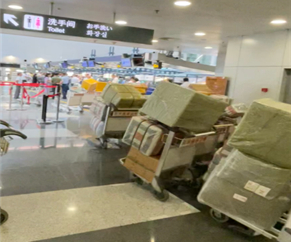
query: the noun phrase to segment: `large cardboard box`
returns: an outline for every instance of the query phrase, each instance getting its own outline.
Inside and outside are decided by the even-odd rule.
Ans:
[[[262,99],[254,102],[251,106],[238,127],[230,139],[229,144],[230,145],[245,153],[258,158],[265,162],[271,163],[277,166],[291,169],[291,105],[278,102],[268,99]]]
[[[243,220],[263,229],[269,230],[274,226],[283,213],[289,210],[291,203],[291,194],[290,190],[291,170],[279,168],[270,164],[264,163],[252,157],[247,156],[236,150],[234,150],[226,159],[222,159],[213,171],[203,187],[198,197],[199,201],[235,219]]]
[[[142,107],[146,100],[134,87],[130,85],[116,84],[108,84],[104,89],[102,93],[101,92],[101,96],[107,104],[112,104],[116,106],[118,108],[135,108],[140,109],[138,108]]]
[[[227,104],[207,96],[171,83],[164,82],[160,84],[149,98],[140,111],[145,114],[171,127],[178,127],[187,129],[197,133],[206,132],[212,130],[213,126],[224,111],[227,106]]]
[[[127,156],[127,158],[129,158],[142,166],[147,169],[153,172],[155,172],[158,166],[159,160],[159,158],[157,157],[151,157],[144,155],[138,150],[132,147],[129,152]]]
[[[134,161],[129,157],[127,157],[125,161],[124,165],[127,169],[131,171],[135,174],[142,178],[143,178],[150,183],[153,179],[155,175],[155,173],[147,169],[138,163]]]

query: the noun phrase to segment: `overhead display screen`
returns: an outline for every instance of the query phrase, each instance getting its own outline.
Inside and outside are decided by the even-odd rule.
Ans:
[[[1,17],[0,27],[6,29],[10,29],[35,32],[55,34],[61,35],[83,37],[87,38],[109,40],[118,41],[151,45],[154,34],[154,30],[141,28],[129,27],[90,21],[59,17],[55,16],[46,15],[22,12],[17,11],[0,9]]]

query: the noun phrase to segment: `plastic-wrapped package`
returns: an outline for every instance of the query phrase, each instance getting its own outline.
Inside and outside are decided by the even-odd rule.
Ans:
[[[224,111],[227,106],[227,104],[189,89],[183,88],[177,85],[165,82],[159,84],[157,88],[149,98],[140,111],[154,119],[171,127],[178,127],[187,129],[197,133],[202,132],[206,132],[212,130],[213,126]]]
[[[154,156],[159,154],[164,145],[162,141],[163,134],[167,132],[163,127],[152,122],[143,117],[136,116],[132,118],[130,123],[123,138],[123,142],[130,145],[138,150],[143,154],[147,156]]]
[[[95,97],[93,102],[91,106],[90,105],[90,110],[93,115],[97,117],[103,117],[105,108],[106,108],[106,105],[104,101],[101,97]]]
[[[253,224],[262,229],[271,229],[276,223],[283,213],[289,210],[291,205],[291,191],[290,187],[291,175],[291,170],[279,168],[270,164],[264,163],[252,157],[247,156],[235,149],[226,159],[222,159],[219,164],[214,170],[204,185],[198,197],[199,201],[235,219],[240,219]]]
[[[245,153],[258,158],[265,162],[271,163],[279,167],[291,169],[291,105],[278,102],[268,99],[263,99],[253,102],[253,103],[239,125],[229,142],[230,145]]]
[[[108,84],[104,89],[102,93],[101,92],[101,96],[107,104],[112,104],[118,108],[137,108],[137,109],[142,107],[146,100],[140,93],[140,92],[136,90],[133,86],[129,85],[117,84]]]

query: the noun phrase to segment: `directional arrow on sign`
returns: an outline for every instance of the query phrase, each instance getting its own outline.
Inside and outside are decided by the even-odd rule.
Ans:
[[[6,14],[5,12],[4,17],[4,22],[8,24],[9,24],[9,22],[13,24],[15,26],[19,26],[19,24],[14,20],[18,18],[17,17],[11,14]]]

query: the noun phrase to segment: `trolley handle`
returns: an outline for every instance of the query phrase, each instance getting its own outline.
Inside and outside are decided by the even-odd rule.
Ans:
[[[1,138],[5,136],[13,136],[13,135],[21,137],[23,139],[27,139],[27,136],[24,134],[18,131],[11,129],[0,129],[0,138]]]
[[[12,126],[10,124],[3,120],[0,120],[0,125],[6,126],[8,128],[12,128]]]

